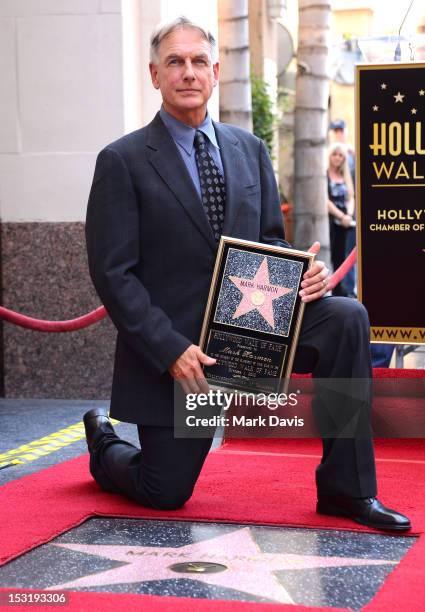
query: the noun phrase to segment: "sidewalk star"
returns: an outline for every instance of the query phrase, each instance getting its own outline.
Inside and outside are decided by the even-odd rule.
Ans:
[[[53,545],[69,550],[99,556],[123,563],[118,567],[85,576],[68,582],[52,586],[47,590],[75,589],[89,587],[176,579],[193,580],[208,584],[236,590],[258,597],[266,597],[277,602],[294,604],[293,599],[275,574],[275,571],[305,570],[319,568],[388,565],[395,565],[395,561],[342,557],[273,553],[262,552],[253,538],[250,527],[243,527],[226,534],[179,547],[160,547],[120,545],[92,545],[68,543],[58,543]],[[178,561],[195,562],[211,562],[223,564],[228,568],[218,573],[177,573],[170,568]]]

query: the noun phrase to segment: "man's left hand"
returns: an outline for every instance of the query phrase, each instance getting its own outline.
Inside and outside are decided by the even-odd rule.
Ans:
[[[301,285],[301,290],[299,294],[305,303],[313,301],[320,298],[328,292],[329,271],[324,262],[315,260],[313,264],[304,275]],[[308,252],[318,254],[320,250],[320,243],[315,241],[308,251]]]

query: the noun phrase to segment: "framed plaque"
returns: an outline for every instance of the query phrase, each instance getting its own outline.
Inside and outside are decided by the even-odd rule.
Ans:
[[[256,393],[286,392],[294,357],[304,309],[304,304],[299,296],[300,286],[303,276],[314,260],[314,254],[296,250],[231,238],[223,236],[220,242],[200,339],[200,347],[207,354],[217,360],[216,364],[204,368],[205,375],[211,387],[222,387]]]

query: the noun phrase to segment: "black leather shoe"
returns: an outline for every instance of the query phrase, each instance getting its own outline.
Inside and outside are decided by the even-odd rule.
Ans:
[[[93,438],[95,433],[98,429],[100,425],[107,423],[113,428],[108,415],[108,411],[104,408],[96,408],[89,411],[84,415],[83,420],[84,424],[88,450],[91,451],[93,443]]]
[[[361,524],[377,529],[385,530],[402,531],[408,530],[411,526],[410,521],[407,517],[381,504],[377,498],[355,498],[343,496],[319,495],[317,503],[317,513],[332,516],[345,516]]]

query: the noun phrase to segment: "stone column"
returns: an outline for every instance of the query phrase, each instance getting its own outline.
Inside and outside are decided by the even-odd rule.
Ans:
[[[222,121],[231,123],[248,130],[252,131],[252,113],[250,69],[248,0],[219,0],[220,46],[220,58],[221,66],[220,117]]]

